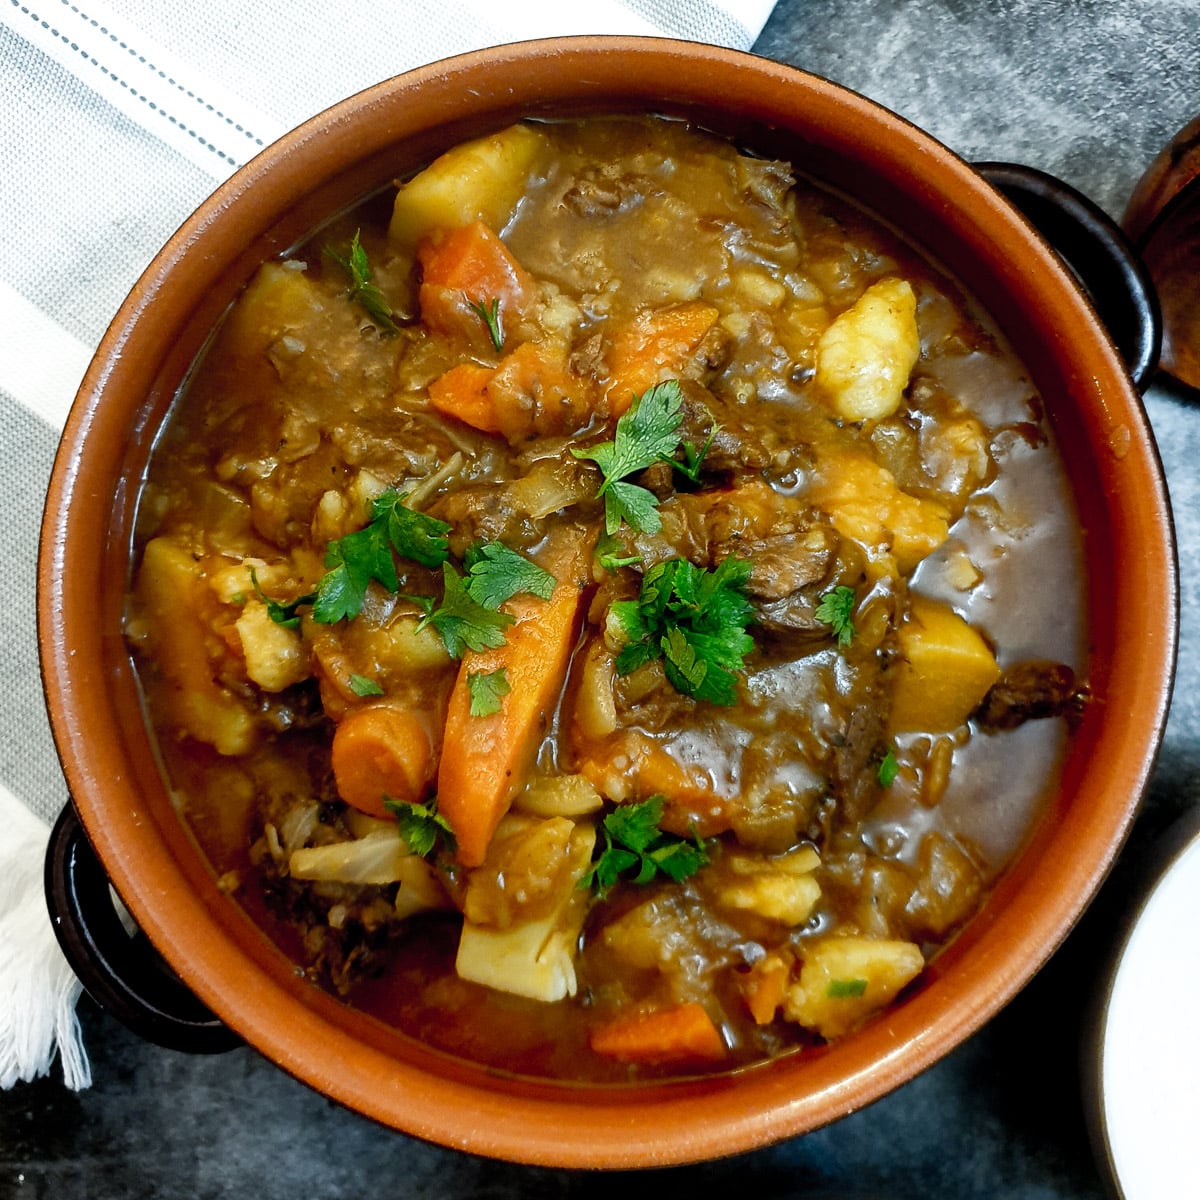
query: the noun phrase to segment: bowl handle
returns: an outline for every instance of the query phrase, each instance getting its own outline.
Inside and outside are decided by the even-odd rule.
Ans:
[[[140,930],[130,935],[115,908],[109,883],[71,803],[66,804],[52,831],[45,861],[44,884],[52,925],[65,956],[94,1001],[142,1038],[168,1048],[195,1053],[221,1053],[242,1044],[241,1039],[206,1008],[174,974]]]
[[[1056,177],[1030,167],[1002,162],[973,163],[976,170],[1029,220],[1059,254],[1082,287],[1108,329],[1138,391],[1147,389],[1156,371],[1162,339],[1162,326],[1157,294],[1148,272],[1120,227],[1092,201]]]

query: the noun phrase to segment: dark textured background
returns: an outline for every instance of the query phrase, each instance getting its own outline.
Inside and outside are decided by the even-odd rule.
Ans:
[[[1106,1195],[1087,1140],[1080,1069],[1083,1015],[1095,994],[1147,850],[1174,816],[1200,802],[1200,504],[1196,464],[1200,459],[1200,410],[1157,388],[1147,402],[1167,470],[1180,537],[1184,616],[1179,686],[1152,792],[1127,849],[1088,915],[1039,976],[989,1025],[933,1069],[862,1112],[803,1138],[716,1164],[613,1176],[515,1167],[421,1144],[336,1108],[246,1048],[215,1059],[192,1058],[142,1044],[85,1001],[80,1006],[96,1082],[90,1090],[72,1095],[53,1077],[0,1094],[0,1197],[105,1200],[128,1197],[198,1200],[249,1194],[260,1200],[301,1197],[627,1197],[742,1193],[766,1199],[789,1196],[1057,1200],[1090,1200]],[[781,0],[755,49],[858,90],[922,126],[968,159],[1007,159],[1041,167],[1069,181],[1119,218],[1133,185],[1162,144],[1200,109],[1200,1],[1190,0]]]

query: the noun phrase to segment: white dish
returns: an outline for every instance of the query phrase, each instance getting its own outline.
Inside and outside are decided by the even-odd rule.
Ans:
[[[1099,1014],[1096,1071],[1099,1147],[1119,1196],[1126,1200],[1158,1200],[1172,1196],[1200,1196],[1200,995],[1200,933],[1196,928],[1200,906],[1200,811],[1187,814],[1166,836],[1160,850],[1167,863],[1154,878],[1119,952]]]

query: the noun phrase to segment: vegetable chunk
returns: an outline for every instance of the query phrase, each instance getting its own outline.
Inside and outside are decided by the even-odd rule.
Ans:
[[[479,219],[495,229],[502,229],[512,216],[527,185],[528,177],[547,148],[545,136],[531,125],[515,125],[505,130],[461,145],[449,150],[397,190],[388,237],[399,250],[410,250],[433,229],[465,225]]]
[[[799,980],[789,986],[784,1001],[784,1016],[830,1040],[848,1033],[872,1013],[886,1004],[924,968],[924,959],[919,947],[913,943],[887,939],[878,940],[853,935],[823,938],[805,947]]]
[[[519,594],[504,606],[515,619],[502,646],[465,653],[449,704],[438,781],[439,810],[454,829],[460,862],[467,867],[482,864],[493,833],[516,793],[524,787],[553,706],[562,688],[566,666],[576,638],[584,597],[579,581],[585,578],[588,549],[569,533],[552,543],[542,560],[557,582],[548,600]],[[471,677],[503,670],[512,691],[503,697],[498,711],[487,716],[471,716]]]
[[[916,319],[916,301],[912,286],[902,279],[886,278],[870,286],[850,309],[838,316],[821,337],[816,350],[816,383],[819,391],[843,420],[856,421],[888,417],[900,407],[909,378],[921,350]]]
[[[923,731],[932,733],[949,731],[963,724],[1001,674],[995,658],[981,635],[947,605],[914,594],[909,619],[900,626],[897,637],[902,659],[894,673],[890,724],[893,732]]]
[[[617,1019],[592,1031],[589,1044],[595,1052],[628,1063],[684,1065],[721,1062],[728,1052],[720,1032],[701,1004],[690,1002],[675,1007],[634,1014]]]

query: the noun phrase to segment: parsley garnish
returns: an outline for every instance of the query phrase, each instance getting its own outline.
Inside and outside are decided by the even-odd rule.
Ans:
[[[580,888],[596,886],[602,897],[627,871],[637,868],[631,882],[644,884],[661,874],[677,882],[693,874],[709,862],[707,844],[697,836],[689,840],[661,831],[659,827],[664,807],[664,796],[656,795],[641,803],[620,805],[605,817],[600,828],[606,846],[579,883]]]
[[[617,537],[606,533],[599,538],[595,547],[594,556],[598,564],[605,570],[614,574],[619,568],[635,564],[641,561],[639,555],[624,556],[620,554],[623,545]]]
[[[835,979],[830,981],[827,986],[826,993],[827,997],[832,999],[843,998],[857,998],[864,994],[868,985],[868,980],[861,978],[853,979]]]
[[[360,242],[360,230],[356,230],[350,244],[348,256],[344,257],[327,247],[324,252],[345,271],[352,282],[347,294],[352,301],[359,303],[378,326],[389,333],[397,333],[399,328],[393,318],[393,311],[377,285],[372,282],[372,273],[366,252]]]
[[[493,672],[472,672],[468,674],[467,681],[470,699],[469,712],[472,717],[480,717],[492,715],[500,711],[503,697],[512,691],[505,670],[502,666]]]
[[[898,773],[899,767],[893,748],[889,746],[877,769],[877,779],[880,785],[885,788],[891,787]]]
[[[719,704],[730,705],[736,702],[736,676],[754,643],[745,628],[753,618],[753,607],[743,591],[752,569],[750,562],[731,556],[711,570],[698,567],[684,559],[674,559],[655,565],[645,573],[638,600],[613,602],[609,611],[610,619],[625,644],[615,659],[618,673],[625,676],[645,663],[662,658],[668,679],[679,692]]]
[[[352,673],[349,678],[349,689],[357,696],[364,697],[380,696],[384,695],[384,689],[374,680],[368,677]]]
[[[444,592],[441,604],[437,605],[432,597],[409,597],[425,611],[417,626],[418,632],[429,625],[439,633],[448,653],[455,658],[461,658],[467,649],[477,652],[505,644],[505,628],[515,621],[510,614],[480,604],[470,593],[467,580],[448,563],[443,563]]]
[[[363,529],[328,544],[324,564],[331,569],[320,580],[314,599],[313,617],[317,622],[328,624],[356,616],[361,609],[369,582],[376,581],[393,593],[399,586],[393,552],[427,567],[443,565],[448,553],[449,524],[404,507],[402,495],[390,489],[372,503],[370,520]]]
[[[637,531],[655,533],[662,527],[657,510],[658,500],[650,490],[624,481],[627,476],[645,469],[660,459],[673,462],[672,457],[679,445],[678,429],[682,421],[682,397],[678,380],[668,380],[645,391],[617,421],[613,440],[584,449],[572,449],[576,457],[596,462],[605,478],[596,495],[605,499],[606,534],[614,535],[623,520]]]
[[[448,853],[453,853],[456,848],[456,840],[448,821],[437,812],[436,800],[427,805],[396,801],[384,796],[384,807],[396,817],[398,833],[406,844],[410,852],[426,859],[437,849],[440,841]]]
[[[830,626],[837,640],[838,646],[847,646],[852,642],[855,632],[853,616],[856,605],[856,594],[853,588],[841,584],[823,595],[815,613],[816,619]]]
[[[300,618],[296,611],[300,606],[313,603],[317,593],[308,593],[290,602],[285,603],[274,600],[265,595],[258,581],[255,568],[250,567],[250,576],[255,595],[266,607],[270,619],[281,626],[294,630],[299,627]],[[246,602],[243,594],[241,603]]]
[[[555,576],[516,551],[499,542],[474,544],[467,552],[463,563],[470,577],[466,587],[471,597],[484,607],[497,608],[506,600],[519,593],[529,593],[548,600],[556,584]]]
[[[500,301],[497,297],[488,301],[480,300],[468,300],[468,305],[484,322],[496,351],[503,349],[504,337],[500,314]]]

